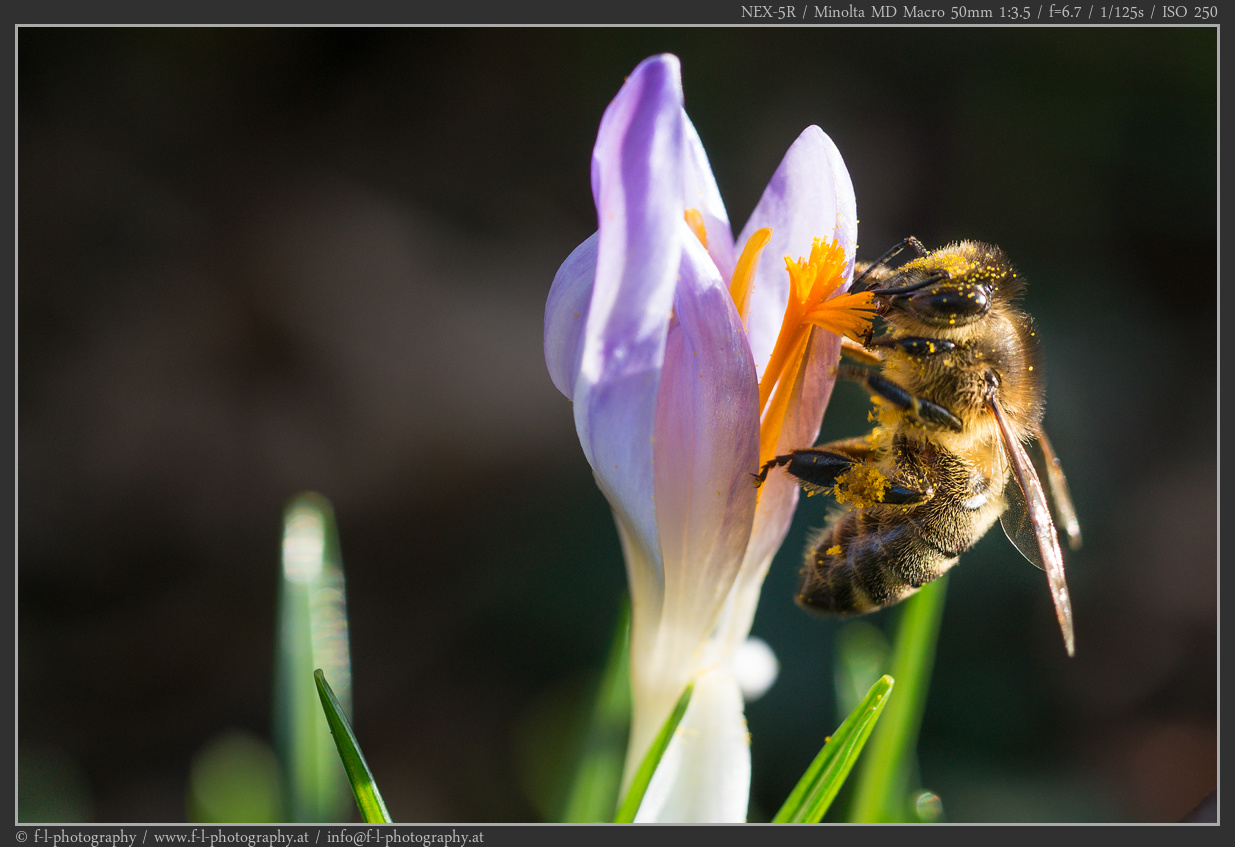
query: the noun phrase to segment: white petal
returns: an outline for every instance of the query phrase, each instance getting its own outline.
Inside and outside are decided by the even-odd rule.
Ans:
[[[748,808],[751,770],[749,740],[741,692],[729,669],[717,667],[698,677],[690,704],[652,780],[636,818],[636,822],[703,822],[724,823],[745,822]]]

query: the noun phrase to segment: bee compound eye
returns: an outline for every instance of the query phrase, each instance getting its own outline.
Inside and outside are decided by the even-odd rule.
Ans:
[[[933,287],[916,293],[909,297],[906,305],[912,312],[926,323],[938,325],[950,325],[970,322],[983,316],[989,311],[991,303],[989,290],[982,286],[969,284],[950,284]]]

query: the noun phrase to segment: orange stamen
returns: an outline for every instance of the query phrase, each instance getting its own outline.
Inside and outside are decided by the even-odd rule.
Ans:
[[[760,426],[760,463],[766,462],[775,455],[795,385],[801,373],[811,332],[816,326],[859,341],[869,327],[875,307],[870,293],[835,293],[844,281],[845,253],[839,242],[814,239],[809,260],[785,258],[790,280],[790,289],[781,328],[759,386]],[[736,263],[728,288],[744,327],[748,324],[755,274],[762,251],[770,241],[772,229],[763,227],[750,235]],[[707,243],[706,227],[700,211],[689,207],[684,214],[685,222],[706,249]]]
[[[700,212],[693,208],[687,208],[684,213],[685,221],[701,243],[706,249],[707,245],[707,238],[706,229],[703,218]]]
[[[875,307],[870,293],[849,293],[833,296],[844,281],[845,253],[838,241],[825,242],[815,238],[809,260],[785,258],[790,278],[790,290],[782,325],[759,386],[761,416],[760,461],[765,462],[774,456],[793,388],[802,367],[811,331],[816,325],[837,334],[860,339],[870,325]]]
[[[867,292],[846,293],[835,296],[811,309],[805,314],[804,320],[859,342],[872,322],[869,313],[874,311],[873,295]]]
[[[754,276],[762,252],[769,242],[772,234],[771,228],[762,228],[755,231],[747,241],[739,258],[736,263],[729,290],[744,327],[748,325]]]
[[[789,363],[784,370],[781,381],[784,387],[773,395],[762,416],[760,428],[760,466],[778,454],[777,448],[792,393],[792,387],[796,383],[805,358],[808,334],[804,332],[800,334],[789,358]],[[762,393],[762,381],[760,387]]]

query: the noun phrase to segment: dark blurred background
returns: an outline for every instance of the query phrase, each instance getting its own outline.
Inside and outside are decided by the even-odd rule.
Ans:
[[[868,259],[910,233],[932,246],[968,237],[1002,244],[1030,282],[1026,304],[1039,321],[1048,379],[1047,426],[1069,475],[1086,542],[1069,560],[1079,655],[1066,659],[1044,579],[994,529],[953,573],[920,749],[920,775],[952,821],[1178,821],[1216,786],[1216,427],[1217,33],[1215,29],[787,29],[21,29],[18,33],[18,744],[25,814],[97,821],[183,821],[189,762],[222,735],[269,739],[280,510],[297,490],[316,489],[335,503],[348,579],[357,731],[397,821],[527,821],[542,815],[525,753],[526,727],[582,690],[603,659],[625,580],[615,530],[542,359],[542,309],[557,264],[596,227],[588,180],[591,147],[602,110],[640,59],[665,50],[682,57],[687,102],[738,230],[787,147],[807,124],[821,125],[844,154],[857,191],[862,252]],[[765,588],[755,627],[783,664],[778,685],[748,709],[754,764],[752,819],[771,814],[839,719],[833,685],[836,622],[808,617],[791,603],[800,552],[825,505],[806,500]],[[858,434],[866,425],[863,392],[839,386],[823,437]]]

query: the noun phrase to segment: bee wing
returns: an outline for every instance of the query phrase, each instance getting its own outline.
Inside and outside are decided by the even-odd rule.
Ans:
[[[1000,517],[1000,522],[1006,536],[1030,563],[1040,570],[1045,571],[1045,564],[1029,512],[1029,508],[1021,485],[1007,485],[1004,492],[1006,508]]]
[[[1041,482],[1028,455],[1013,432],[997,399],[992,397],[988,405],[997,423],[1016,485],[1009,485],[1004,489],[1008,507],[1001,519],[1005,533],[1023,555],[1046,573],[1058,620],[1069,656],[1074,655],[1074,631],[1069,594],[1065,579],[1062,553]]]
[[[1036,440],[1030,445],[1036,468],[1045,475],[1055,518],[1067,535],[1070,549],[1075,550],[1081,549],[1082,541],[1080,527],[1060,461],[1057,457],[1044,430],[1039,428]]]
[[[1051,514],[1058,527],[1062,526],[1067,536],[1070,549],[1077,550],[1082,546],[1082,537],[1076,513],[1061,465],[1044,430],[1038,428],[1034,442],[1030,442],[1027,451],[1040,480],[1045,477],[1050,498]],[[1005,492],[1007,508],[1001,518],[1001,523],[1008,537],[1029,561],[1040,569],[1045,569],[1034,534],[1028,511],[1028,506],[1020,489],[1012,489]]]

